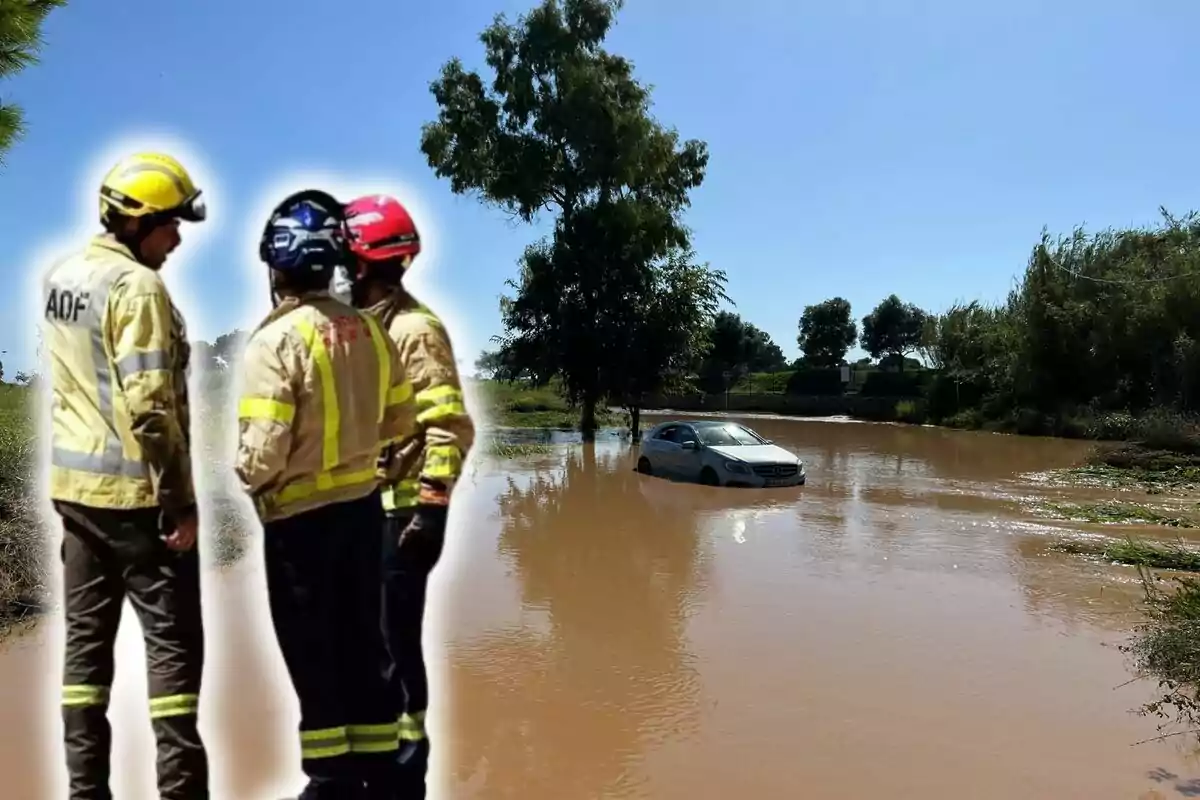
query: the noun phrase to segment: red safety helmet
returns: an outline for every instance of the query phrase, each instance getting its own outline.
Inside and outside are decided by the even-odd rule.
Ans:
[[[352,252],[360,259],[371,262],[399,261],[406,269],[421,250],[420,238],[410,213],[396,198],[386,195],[368,195],[356,199],[345,205],[344,209],[350,236],[349,245]]]

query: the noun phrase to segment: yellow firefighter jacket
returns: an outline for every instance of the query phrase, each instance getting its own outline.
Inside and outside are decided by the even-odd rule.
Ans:
[[[416,302],[400,288],[387,298],[369,309],[382,323],[397,346],[407,375],[414,389],[417,408],[418,436],[402,446],[391,474],[397,480],[384,490],[384,505],[387,510],[402,510],[417,506],[421,480],[444,486],[448,495],[461,476],[464,462],[474,442],[475,428],[464,402],[462,387],[449,337],[442,322],[426,307]]]
[[[375,319],[319,291],[285,299],[248,338],[241,366],[242,384],[238,410],[240,435],[235,469],[245,490],[251,495],[264,523],[285,518],[325,505],[362,498],[378,487],[388,467],[385,455],[414,434],[416,412],[413,391],[396,348]]]
[[[104,508],[123,509],[159,507],[176,519],[194,507],[187,374],[190,353],[185,325],[158,273],[136,261],[131,251],[108,234],[94,237],[84,249],[49,269],[43,280],[43,340],[49,359],[51,407],[49,496],[53,499]]]

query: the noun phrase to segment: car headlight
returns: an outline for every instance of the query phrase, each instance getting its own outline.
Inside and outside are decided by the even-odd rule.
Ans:
[[[725,469],[730,472],[740,474],[748,474],[749,470],[747,466],[741,462],[731,461],[726,461],[724,464]]]

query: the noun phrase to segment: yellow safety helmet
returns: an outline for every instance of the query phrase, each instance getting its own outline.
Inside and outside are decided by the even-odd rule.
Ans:
[[[128,156],[117,163],[103,178],[100,189],[100,216],[103,221],[114,213],[133,218],[177,218],[194,223],[206,219],[206,208],[200,194],[187,170],[176,159],[161,153],[145,152]]]

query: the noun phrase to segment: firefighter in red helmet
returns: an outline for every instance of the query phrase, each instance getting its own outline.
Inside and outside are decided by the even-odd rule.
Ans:
[[[395,480],[384,489],[384,627],[387,649],[383,664],[400,726],[400,751],[389,786],[379,786],[373,794],[380,798],[424,798],[429,746],[424,724],[428,701],[428,688],[422,644],[422,628],[428,579],[443,550],[450,499],[475,436],[475,426],[466,408],[454,353],[445,325],[430,309],[412,296],[403,285],[403,278],[421,248],[419,235],[409,212],[396,198],[384,195],[369,195],[350,202],[345,208],[351,249],[357,259],[351,282],[352,304],[376,315],[397,346],[416,395],[418,436],[401,446],[393,473]]]

